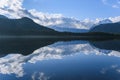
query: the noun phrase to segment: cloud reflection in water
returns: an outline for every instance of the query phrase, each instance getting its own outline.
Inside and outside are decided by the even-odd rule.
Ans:
[[[24,65],[26,65],[26,63],[31,63],[35,64],[37,62],[45,60],[58,59],[62,59],[66,57],[67,56],[73,56],[77,54],[81,54],[88,55],[92,54],[99,55],[104,55],[113,56],[120,57],[119,51],[118,53],[117,51],[105,50],[99,49],[91,46],[88,42],[84,41],[71,41],[69,42],[58,42],[54,44],[44,47],[41,48],[34,51],[33,53],[26,56],[24,56],[20,54],[10,54],[4,57],[0,58],[0,73],[2,74],[6,74],[10,75],[11,74],[15,74],[17,78],[18,77],[22,77],[27,73],[24,70],[23,64]],[[100,72],[105,73],[106,71],[106,69],[104,69]],[[32,76],[32,78],[33,80],[36,78],[34,77],[36,73]],[[49,77],[42,79],[45,80],[47,80]],[[39,74],[44,76],[44,73],[41,73]],[[43,77],[39,77],[40,80],[43,80],[41,79]],[[117,69],[118,73],[120,70]]]

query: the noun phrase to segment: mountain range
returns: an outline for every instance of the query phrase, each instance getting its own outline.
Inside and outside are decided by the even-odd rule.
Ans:
[[[88,20],[82,21],[76,20],[78,19],[68,18],[62,18],[61,17],[60,22],[59,24],[53,24],[49,26],[48,27],[56,30],[62,32],[66,31],[69,32],[73,32],[77,33],[82,32],[89,32],[90,29],[98,25],[103,24],[113,23],[110,19],[96,20],[95,22],[93,21]]]
[[[103,18],[91,19],[87,18],[89,19],[80,20],[76,18],[70,17],[66,17],[60,14],[53,14],[55,15],[51,14],[47,14],[40,12],[38,12],[34,10],[31,10],[29,11],[32,16],[30,16],[28,15],[29,18],[33,20],[37,23],[41,25],[43,25],[56,30],[62,32],[66,31],[69,32],[86,32],[90,30],[88,29],[92,29],[91,28],[101,24],[113,23],[120,22],[120,16],[115,17]],[[12,18],[17,18],[13,16],[12,16]],[[18,18],[20,17],[24,17],[22,16],[18,16]]]
[[[85,34],[86,35],[84,36],[88,35],[89,32],[89,35],[97,35],[93,33],[99,33],[99,34],[103,33],[107,33],[118,34],[120,33],[120,25],[119,21],[118,23],[111,23],[113,22],[108,19],[104,20],[99,22],[99,25],[95,25],[93,26],[89,29],[85,28],[81,29],[69,28],[69,25],[67,29],[67,27],[62,27],[52,26],[52,28],[49,28],[45,26],[43,26],[34,22],[32,19],[25,17],[24,17],[20,19],[10,19],[2,15],[0,15],[0,35],[53,35],[51,36],[56,35],[72,35],[70,36],[75,35],[80,36],[81,34],[81,36]],[[67,25],[72,23],[72,21],[68,19],[66,24],[62,26],[67,26]],[[83,23],[84,25],[86,24],[84,23]],[[83,32],[84,34],[82,34]],[[79,21],[78,22],[79,24]]]

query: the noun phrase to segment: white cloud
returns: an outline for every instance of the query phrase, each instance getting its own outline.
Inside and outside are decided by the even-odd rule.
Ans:
[[[23,9],[22,6],[22,4],[23,0],[0,0],[0,8],[12,9],[18,11],[16,10]]]
[[[41,72],[40,71],[38,80],[49,80],[51,78],[47,76],[46,77],[45,73]]]
[[[113,8],[120,8],[120,1],[118,0],[112,0],[115,2],[111,2],[110,0],[102,0],[103,4],[109,6]]]
[[[114,71],[115,73],[113,74],[117,73],[115,74],[120,73],[120,65],[117,65],[116,64],[102,68],[102,71],[101,69],[100,73],[105,74],[109,74],[109,71]]]
[[[37,80],[35,79],[40,80],[49,80],[51,78],[47,76],[46,75],[44,72],[34,72],[31,77],[32,79],[33,80]],[[37,77],[37,75],[38,75],[38,76]]]
[[[107,18],[110,19],[113,23],[118,22],[120,22],[120,16],[115,17],[114,18],[112,17]]]
[[[116,70],[119,74],[120,72],[120,68]]]
[[[103,4],[107,4],[107,0],[102,0]]]
[[[119,6],[117,5],[112,5],[113,8],[119,8]]]
[[[107,55],[112,56],[120,57],[120,52],[116,51],[112,51],[110,54]]]
[[[17,74],[17,77],[22,77],[24,74],[23,67],[22,66],[24,63],[21,58],[22,58],[22,55],[16,54],[18,55],[10,55],[3,58],[0,58],[0,73],[3,74]],[[23,60],[24,60],[24,59],[23,58]]]
[[[34,72],[31,77],[33,79],[31,80],[36,80],[36,76],[37,72]]]
[[[100,73],[105,74],[106,74],[106,73],[108,69],[106,68],[102,68],[102,71],[101,69]]]

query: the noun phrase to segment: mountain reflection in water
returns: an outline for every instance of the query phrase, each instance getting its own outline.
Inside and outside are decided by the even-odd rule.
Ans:
[[[96,47],[97,48],[102,49],[111,50],[120,51],[120,40],[109,40],[105,41],[94,41],[90,42],[92,46]]]
[[[120,42],[119,40],[99,41],[85,41],[77,40],[71,41],[73,40],[57,39],[40,39],[34,38],[36,39],[30,38],[24,38],[26,39],[20,38],[9,38],[7,39],[3,38],[5,39],[0,39],[0,57],[1,55],[0,62],[0,80],[119,80],[120,78],[120,63],[119,65],[120,59],[120,51],[119,53],[120,47]]]
[[[63,39],[51,38],[53,39],[49,38],[29,38],[31,37],[27,38],[20,38],[16,37],[18,38],[13,37],[11,38],[0,38],[0,55],[3,56],[8,55],[6,54],[15,53],[13,54],[18,53],[19,53],[23,55],[29,55],[30,54],[35,50],[40,48],[54,43],[60,41],[68,41],[73,39]]]

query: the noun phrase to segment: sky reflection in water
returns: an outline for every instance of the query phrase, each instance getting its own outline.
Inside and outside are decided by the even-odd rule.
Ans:
[[[51,44],[40,46],[41,47],[35,49],[32,54],[20,54],[16,53],[5,54],[1,56],[0,61],[0,80],[119,80],[120,78],[120,55],[119,48],[114,48],[115,44],[110,47],[109,43],[105,42],[97,42],[83,41],[78,41],[56,42],[56,44],[53,40],[53,44],[49,45]],[[8,52],[11,51],[9,47],[10,47],[11,44],[8,44]],[[111,41],[114,43],[119,44],[119,41]],[[34,46],[37,45],[38,47],[39,42],[32,46],[36,47]],[[5,48],[7,48],[6,45],[1,44]],[[29,48],[25,48],[33,50],[32,49],[30,45]],[[21,48],[20,45],[18,50],[21,50]],[[102,43],[105,45],[103,46],[101,46]],[[14,50],[14,46],[12,44],[12,46]],[[115,45],[118,47],[120,45]],[[105,47],[108,46],[109,46],[109,48]],[[18,48],[18,45],[14,45],[17,46]],[[6,43],[4,42],[3,42],[4,44]],[[26,45],[28,45],[27,42]],[[107,49],[109,50],[104,50]],[[1,45],[0,47],[1,49]]]

